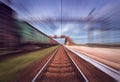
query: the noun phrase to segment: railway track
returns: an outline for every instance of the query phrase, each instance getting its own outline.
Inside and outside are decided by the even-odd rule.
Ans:
[[[54,53],[51,57],[46,63],[43,67],[36,75],[33,79],[32,82],[88,82],[88,81],[84,75],[77,66],[73,60],[62,46],[60,46]]]
[[[82,58],[78,56],[74,53],[62,46],[60,46],[51,56],[48,60],[44,65],[38,72],[34,77],[32,80],[32,82],[118,82],[118,81],[110,76],[104,72],[100,70],[93,65]]]

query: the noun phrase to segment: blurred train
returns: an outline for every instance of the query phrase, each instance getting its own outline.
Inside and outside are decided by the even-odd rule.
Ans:
[[[15,21],[15,25],[17,26],[17,32],[16,33],[18,34],[14,34],[15,37],[17,42],[17,46],[18,48],[21,47],[23,48],[24,46],[26,50],[26,46],[28,48],[37,47],[35,46],[39,47],[43,47],[41,48],[46,47],[53,46],[58,44],[58,42],[57,42],[42,32],[35,28],[31,25],[28,23],[24,21]]]
[[[57,42],[48,36],[37,29],[33,27],[33,26],[28,23],[24,21],[19,21],[15,19],[13,15],[14,15],[15,12],[9,7],[3,3],[0,3],[0,49],[33,49],[37,47],[47,47],[51,46],[58,45],[58,42]]]

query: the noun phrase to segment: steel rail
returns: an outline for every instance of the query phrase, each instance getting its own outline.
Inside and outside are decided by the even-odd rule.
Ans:
[[[35,81],[37,78],[41,73],[50,61],[54,56],[58,50],[59,49],[58,47],[49,59],[39,71],[32,80],[31,82],[35,82]]]
[[[83,77],[85,81],[85,82],[89,82],[87,78],[77,65],[73,59],[65,48],[64,49],[65,51],[68,56],[75,66],[79,72]]]

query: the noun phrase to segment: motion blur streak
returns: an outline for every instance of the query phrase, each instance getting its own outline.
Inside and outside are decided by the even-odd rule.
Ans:
[[[24,76],[25,80],[30,80],[26,82],[31,82],[31,81],[40,68],[42,68],[43,64],[49,59],[54,51],[59,45],[66,49],[68,48],[79,53],[82,53],[96,61],[106,65],[111,69],[116,69],[119,73],[120,69],[120,27],[120,0],[51,0],[0,0],[0,82],[10,82],[15,81],[20,82],[17,80]],[[88,67],[93,65],[89,62],[85,64],[84,58],[81,58],[75,54],[73,56],[75,60],[74,61],[78,62],[80,70],[83,72],[90,82],[100,82],[96,79],[102,80],[100,79],[104,78],[104,82],[107,80],[104,76],[109,77],[109,80],[118,78],[113,75],[115,78],[110,77],[110,74],[105,73],[101,72],[94,72],[98,68],[92,69]],[[60,50],[59,56],[62,51],[64,50]],[[97,79],[93,78],[98,75]],[[88,64],[90,66],[84,66],[84,65]],[[83,63],[79,63],[80,60]],[[62,58],[62,54],[60,58]],[[28,68],[29,70],[25,70]],[[44,63],[40,63],[43,62],[44,60]],[[59,63],[58,66],[59,68]]]

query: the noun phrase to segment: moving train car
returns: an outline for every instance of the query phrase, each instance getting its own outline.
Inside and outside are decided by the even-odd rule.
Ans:
[[[7,49],[28,49],[33,48],[31,49],[38,47],[47,47],[55,45],[59,44],[51,38],[45,34],[38,30],[28,23],[24,21],[19,21],[15,19],[13,15],[16,12],[12,11],[14,10],[12,9],[3,3],[0,3],[0,43],[1,47],[0,45],[0,50]]]
[[[13,14],[15,13],[11,8],[4,4],[5,3],[0,2],[0,49],[4,49],[5,48],[9,49],[11,46],[15,45],[16,41],[15,34],[17,34],[16,31],[17,33],[17,29],[14,24],[14,18]]]
[[[19,30],[18,33],[19,31],[19,40],[20,38],[19,42],[19,46],[27,46],[25,45],[30,46],[34,46],[32,45],[36,46],[43,47],[51,46],[59,44],[58,43],[48,36],[42,32],[35,28],[31,25],[28,23],[24,21],[16,21],[15,25],[16,24],[18,26]]]

